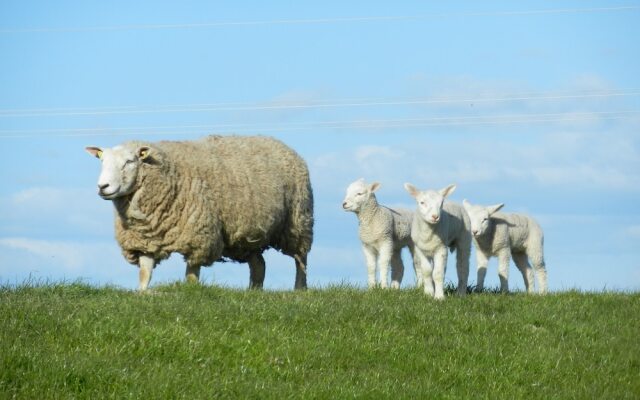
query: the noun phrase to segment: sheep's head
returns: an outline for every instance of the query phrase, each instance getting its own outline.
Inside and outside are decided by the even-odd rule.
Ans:
[[[361,178],[349,185],[346,191],[346,195],[342,205],[345,211],[357,212],[361,209],[362,205],[366,203],[376,190],[379,188],[380,184],[377,182],[370,184],[365,183],[364,179]]]
[[[501,209],[505,204],[499,204],[487,207],[478,205],[473,205],[465,199],[463,203],[464,208],[468,215],[471,225],[471,231],[474,236],[481,236],[489,229],[491,216]]]
[[[418,207],[418,212],[425,221],[430,224],[437,224],[440,220],[442,208],[445,198],[455,191],[456,185],[452,184],[438,191],[431,190],[423,191],[418,190],[415,186],[409,183],[405,183],[404,187],[411,196],[416,200]]]
[[[139,169],[142,163],[149,161],[150,148],[146,146],[142,146],[135,148],[130,148],[126,146],[118,146],[111,148],[86,147],[86,151],[90,154],[101,160],[102,164],[101,171],[98,181],[98,193],[103,199],[112,200],[129,194],[134,192]]]

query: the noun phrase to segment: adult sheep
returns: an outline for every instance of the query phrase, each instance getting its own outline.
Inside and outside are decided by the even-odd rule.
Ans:
[[[154,267],[175,252],[183,255],[187,264],[186,281],[198,281],[201,266],[210,266],[216,261],[226,259],[248,263],[250,268],[250,288],[262,288],[266,264],[261,253],[271,247],[295,259],[296,268],[295,289],[305,289],[307,256],[312,244],[313,198],[307,166],[298,154],[278,140],[266,137],[210,136],[196,141],[164,141],[153,143],[133,141],[111,148],[86,147],[87,152],[103,161],[98,183],[98,193],[103,199],[112,200],[116,210],[115,223],[116,238],[127,261],[139,267],[139,290],[146,290]]]

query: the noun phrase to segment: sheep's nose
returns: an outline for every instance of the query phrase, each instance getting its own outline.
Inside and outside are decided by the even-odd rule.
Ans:
[[[99,192],[103,192],[108,186],[109,188],[109,183],[105,183],[101,184],[100,183],[98,184]]]
[[[478,231],[477,230],[473,230],[472,232],[474,236],[477,235]]]
[[[346,201],[342,203],[342,207],[345,208],[347,208],[347,202]]]
[[[437,215],[433,215],[431,216],[434,221],[437,221],[439,219]]]

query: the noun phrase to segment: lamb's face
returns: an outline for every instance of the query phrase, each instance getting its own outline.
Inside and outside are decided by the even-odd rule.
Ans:
[[[411,184],[405,184],[405,188],[409,193],[416,200],[418,213],[422,218],[425,221],[430,224],[437,224],[440,220],[443,206],[445,198],[455,190],[456,185],[451,185],[439,191],[429,190],[425,191],[421,191]]]
[[[101,160],[102,164],[101,172],[98,181],[98,193],[103,199],[110,200],[130,194],[135,190],[135,185],[139,167],[142,161],[148,153],[149,147],[140,147],[137,151],[121,146],[117,146],[113,148],[108,148],[86,147],[87,152]]]
[[[471,233],[476,237],[482,236],[484,234],[488,231],[491,225],[491,216],[505,205],[504,204],[500,204],[492,206],[486,207],[478,205],[472,205],[467,200],[463,200],[463,205],[471,223]]]
[[[379,187],[379,183],[376,182],[372,184],[366,184],[362,178],[349,185],[346,191],[346,195],[342,205],[345,211],[358,212],[364,203],[365,204],[375,190]]]

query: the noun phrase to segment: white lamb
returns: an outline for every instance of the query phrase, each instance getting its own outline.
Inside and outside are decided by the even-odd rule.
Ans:
[[[497,213],[505,204],[500,204],[486,207],[472,204],[464,200],[463,205],[469,217],[474,241],[476,247],[477,265],[477,291],[483,290],[488,260],[493,256],[497,256],[499,265],[498,270],[502,292],[508,292],[508,278],[509,260],[511,255],[516,265],[522,274],[527,292],[533,293],[534,269],[537,279],[538,291],[543,294],[547,292],[547,276],[543,252],[543,246],[544,238],[542,229],[536,221],[526,215]],[[529,261],[533,264],[532,268]]]
[[[413,257],[413,244],[411,240],[411,226],[413,214],[410,210],[392,209],[378,204],[376,197],[374,193],[381,185],[377,182],[368,185],[362,178],[348,185],[343,205],[344,210],[353,212],[357,215],[359,222],[359,235],[368,270],[368,287],[376,287],[376,263],[380,271],[380,286],[385,289],[388,285],[388,274],[389,264],[391,264],[391,288],[399,288],[404,272],[404,267],[401,257],[401,248],[408,247]],[[418,269],[414,258],[414,270]]]
[[[439,300],[444,299],[444,279],[449,248],[452,252],[456,249],[456,266],[458,278],[458,294],[463,297],[466,293],[469,270],[469,262],[471,243],[471,239],[469,219],[462,206],[454,203],[444,201],[455,189],[456,185],[450,185],[439,191],[420,191],[410,183],[405,183],[405,188],[418,204],[417,212],[414,213],[411,236],[416,248],[416,253],[422,273],[422,280],[425,293]]]

